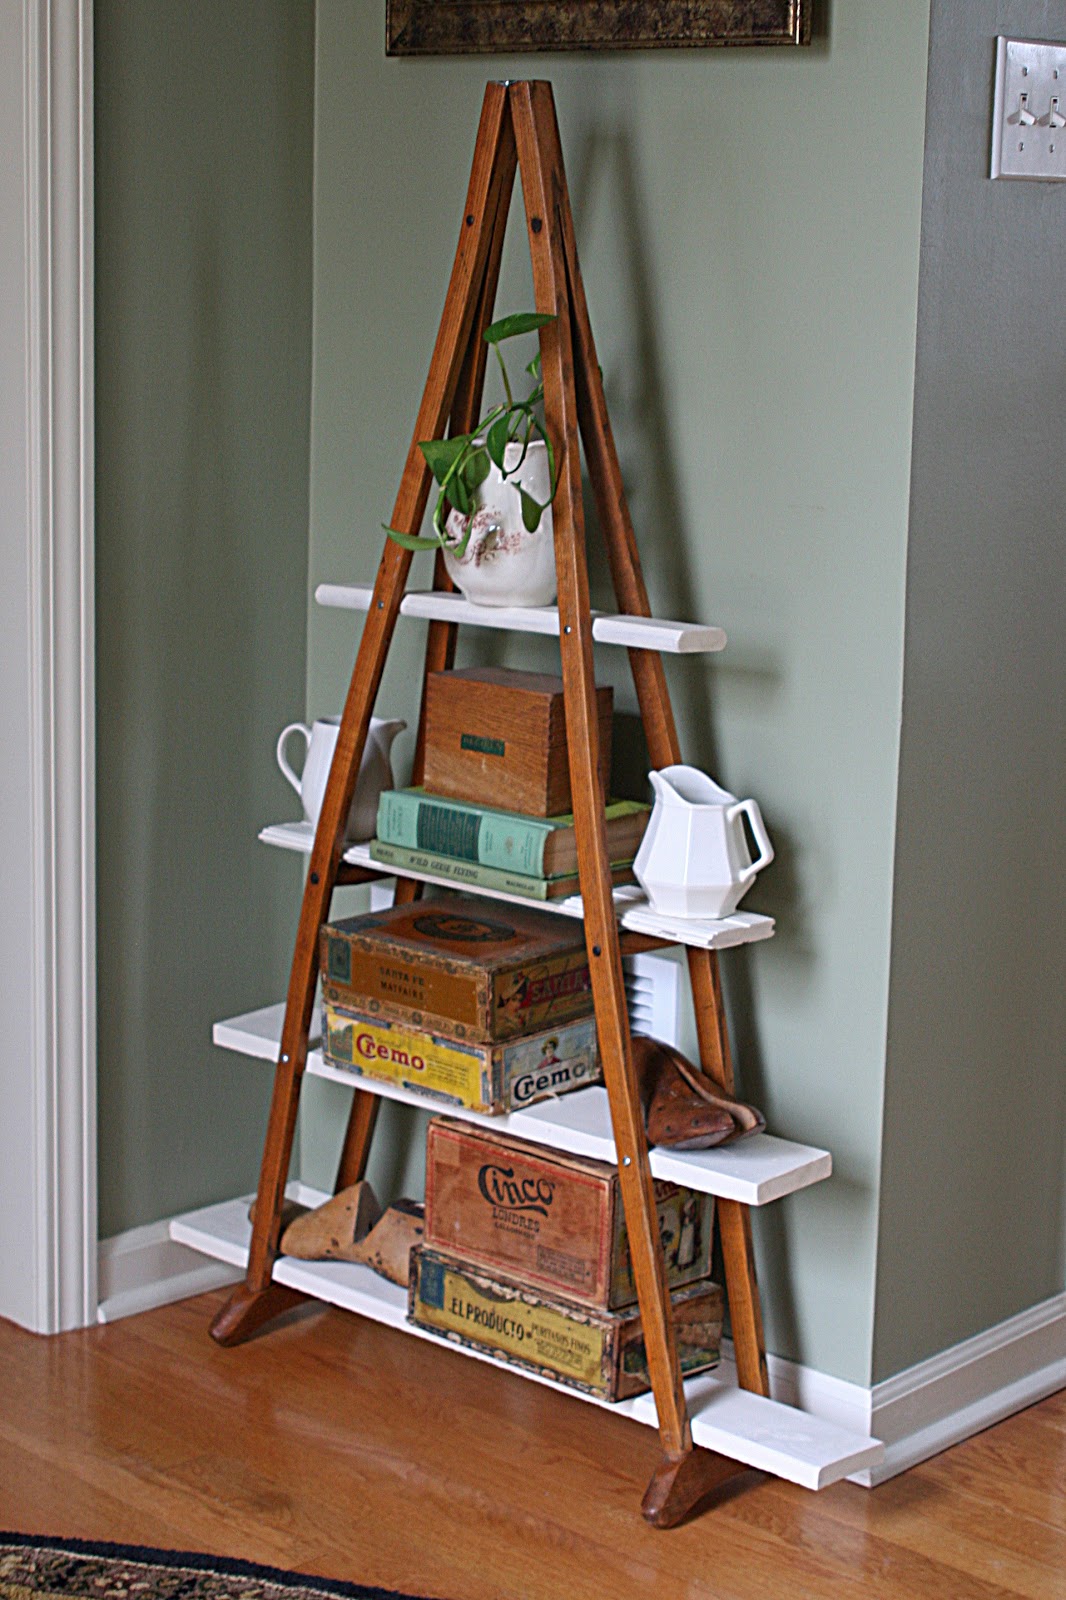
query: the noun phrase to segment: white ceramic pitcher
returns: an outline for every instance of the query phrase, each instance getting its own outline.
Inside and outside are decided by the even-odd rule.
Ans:
[[[648,896],[651,908],[665,915],[716,919],[730,915],[754,880],[758,871],[773,859],[774,852],[764,826],[759,807],[753,799],[740,801],[697,768],[677,764],[649,774],[655,795],[654,806],[632,870]],[[755,861],[751,859],[742,819],[746,813],[760,853]]]
[[[316,719],[312,727],[299,722],[290,723],[279,736],[276,752],[279,767],[302,801],[305,819],[316,826],[339,734],[340,717]],[[375,834],[378,805],[381,793],[395,786],[389,753],[395,737],[407,727],[406,722],[371,717],[345,836],[350,843],[372,838]],[[296,732],[305,740],[306,752],[302,771],[298,776],[286,758],[285,749],[288,739]]]

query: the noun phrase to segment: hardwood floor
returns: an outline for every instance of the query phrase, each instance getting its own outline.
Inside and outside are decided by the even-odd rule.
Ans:
[[[301,1310],[241,1347],[223,1351],[207,1337],[207,1325],[223,1298],[215,1294],[89,1331],[43,1340],[0,1321],[0,1528],[210,1551],[449,1600],[624,1600],[634,1596],[712,1600],[919,1600],[1066,1600],[1066,1391],[871,1492],[845,1483],[817,1495],[747,1473],[715,1509],[676,1531],[658,1534],[642,1524],[637,1505],[656,1458],[652,1431],[440,1348],[325,1307]]]

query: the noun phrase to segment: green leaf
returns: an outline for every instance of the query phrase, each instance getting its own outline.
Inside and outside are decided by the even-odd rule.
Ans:
[[[555,314],[534,312],[512,314],[496,321],[486,329],[483,336],[485,341],[490,344],[497,344],[503,340],[533,331],[555,320]]]
[[[550,496],[549,504],[554,499],[557,487],[557,476],[555,456],[551,440],[545,430],[540,430],[545,444],[549,468]]]
[[[451,477],[447,485],[447,498],[454,509],[464,516],[470,516],[473,510],[473,502],[464,480],[461,470]]]
[[[539,349],[531,361],[526,366],[525,371],[532,377],[539,378],[541,365],[541,357]]]
[[[527,457],[531,431],[532,419],[530,419],[521,442],[521,448],[519,456],[514,465],[504,476],[509,479],[516,477],[524,465]],[[517,430],[516,432],[516,443],[517,441]]]
[[[469,442],[469,435],[461,435],[445,440],[430,440],[420,442],[419,447],[437,482],[442,485],[450,470],[454,466]]]
[[[504,469],[504,455],[506,446],[509,441],[509,430],[510,420],[508,415],[504,412],[489,429],[486,436],[486,448],[492,461],[502,473]]]
[[[521,502],[523,521],[528,532],[535,532],[540,523],[541,517],[545,508],[538,502],[524,489],[520,487],[519,491]]]
[[[403,547],[411,550],[432,549],[437,549],[439,545],[439,539],[410,534],[382,525],[390,538]]]
[[[471,495],[475,494],[477,489],[485,480],[488,476],[491,464],[487,449],[479,448],[472,452],[462,466],[461,473],[464,485]]]

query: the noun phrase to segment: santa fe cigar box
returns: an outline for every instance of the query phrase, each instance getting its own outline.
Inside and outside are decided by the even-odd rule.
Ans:
[[[620,1309],[637,1301],[616,1167],[570,1155],[449,1118],[439,1116],[431,1121],[427,1132],[425,1243],[489,1271],[599,1309]],[[655,1181],[658,1220],[669,1286],[672,1291],[710,1276],[714,1197],[662,1181]]]
[[[593,1310],[542,1295],[512,1280],[491,1277],[422,1245],[411,1252],[412,1270],[409,1292],[409,1320],[463,1345],[490,1353],[510,1365],[530,1370],[614,1402],[647,1391],[650,1386],[639,1313],[636,1309],[620,1313]],[[706,1282],[672,1295],[671,1310],[682,1373],[686,1376],[715,1366],[718,1362],[724,1300],[719,1286]]]
[[[426,693],[424,787],[430,793],[536,816],[554,816],[572,811],[562,679],[558,676],[493,667],[478,667],[429,674]],[[613,690],[607,685],[596,689],[601,787],[605,797],[609,787]]]
[[[489,904],[474,896],[455,895],[428,902],[417,902],[324,925],[321,931],[321,965],[324,999],[367,1015],[402,1022],[454,1039],[496,1043],[592,1014],[591,983],[581,924],[540,910],[506,904]]]
[[[398,1084],[425,1094],[427,1098],[489,1114],[502,1113],[600,1080],[595,1020],[591,1016],[497,1044],[450,1040],[401,1023],[365,1015],[326,999],[323,1004],[324,1057],[329,1064],[371,1079]]]

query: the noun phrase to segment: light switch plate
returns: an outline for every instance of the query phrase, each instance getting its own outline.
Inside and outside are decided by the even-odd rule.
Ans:
[[[992,134],[991,177],[1066,182],[1066,43],[997,38],[997,62]]]

